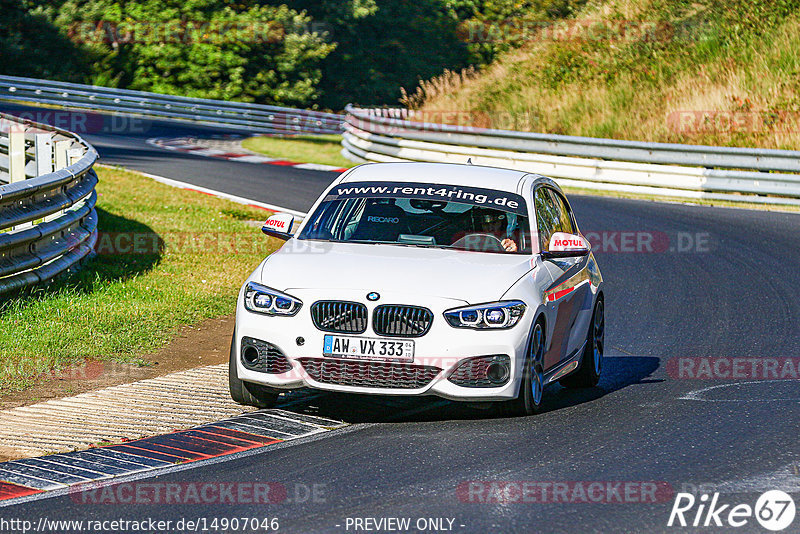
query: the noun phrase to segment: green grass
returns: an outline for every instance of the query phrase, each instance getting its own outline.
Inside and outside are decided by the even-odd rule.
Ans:
[[[347,168],[357,165],[340,155],[341,147],[341,135],[321,135],[317,136],[305,135],[292,137],[273,137],[259,136],[246,139],[241,143],[244,148],[273,157],[301,163],[313,163],[337,166],[343,168]]]
[[[24,389],[43,379],[45,374],[91,359],[143,363],[142,356],[157,349],[169,341],[181,326],[232,313],[240,284],[266,255],[276,248],[279,242],[263,234],[247,220],[264,220],[266,211],[163,185],[137,174],[113,168],[98,168],[99,254],[87,262],[79,272],[50,286],[0,302],[0,388],[4,391]],[[139,254],[104,254],[115,239],[125,247],[127,236],[141,236]],[[155,235],[163,242],[160,249],[147,250],[143,243],[152,242]]]

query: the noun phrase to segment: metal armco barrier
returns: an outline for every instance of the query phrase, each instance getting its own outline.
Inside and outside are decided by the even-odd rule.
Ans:
[[[555,177],[563,186],[641,193],[676,197],[800,205],[800,159],[800,152],[795,151],[637,142],[489,129],[412,121],[416,112],[402,109],[364,109],[348,106],[341,152],[345,157],[359,162],[415,161],[464,163],[470,158],[474,164],[516,169]]]
[[[13,116],[0,113],[0,295],[49,280],[56,275],[75,268],[93,250],[97,235],[96,191],[97,177],[92,167],[98,157],[97,151],[77,135],[45,125],[21,120]]]
[[[84,109],[91,111],[108,111],[120,114],[149,117],[159,119],[174,119],[192,121],[217,127],[271,134],[340,134],[343,129],[343,115],[256,104],[174,96],[147,92],[83,85],[64,82],[6,76],[0,76],[0,100],[30,102]]]

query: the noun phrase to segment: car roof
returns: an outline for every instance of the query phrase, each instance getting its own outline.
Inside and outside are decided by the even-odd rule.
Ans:
[[[524,178],[531,174],[523,171],[466,164],[414,162],[394,162],[392,163],[373,163],[360,165],[352,169],[342,177],[341,183],[354,182],[418,182],[486,188],[518,193]]]

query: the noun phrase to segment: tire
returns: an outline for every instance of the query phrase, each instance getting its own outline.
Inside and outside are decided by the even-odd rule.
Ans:
[[[280,392],[276,392],[264,386],[243,381],[238,378],[235,344],[236,335],[234,334],[231,344],[229,363],[229,389],[231,397],[236,403],[261,408],[271,408],[276,404]]]
[[[542,403],[544,384],[543,359],[545,343],[544,326],[542,320],[537,320],[532,330],[525,362],[523,368],[523,374],[518,397],[503,403],[503,414],[513,416],[523,416],[534,415],[540,411]]]
[[[604,316],[604,303],[601,295],[596,302],[587,336],[587,340],[579,368],[573,373],[559,381],[562,386],[572,389],[593,387],[597,385],[602,371],[605,327]]]

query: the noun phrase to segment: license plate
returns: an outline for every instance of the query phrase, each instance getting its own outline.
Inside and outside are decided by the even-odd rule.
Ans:
[[[345,336],[325,335],[324,339],[323,356],[359,359],[371,359],[382,360],[395,359],[413,361],[414,351],[414,340],[399,340]]]

